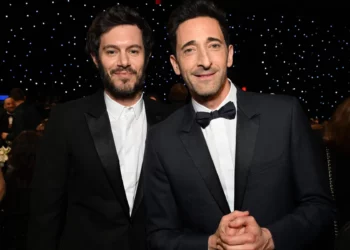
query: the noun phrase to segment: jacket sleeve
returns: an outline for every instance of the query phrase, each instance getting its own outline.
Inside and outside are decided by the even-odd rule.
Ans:
[[[64,106],[57,106],[53,110],[46,128],[37,157],[37,161],[31,185],[30,215],[28,233],[28,249],[33,250],[52,250],[57,249],[65,218],[67,182],[69,170],[68,161],[67,132],[67,128],[65,125],[65,113]]]
[[[295,184],[294,188],[295,192],[294,199],[297,206],[293,212],[287,215],[280,220],[268,226],[273,238],[276,249],[290,250],[297,249],[307,249],[327,228],[331,227],[334,219],[334,205],[330,193],[326,171],[321,171],[326,169],[322,160],[321,153],[312,137],[311,128],[305,115],[297,99],[293,98],[293,102],[291,115],[290,138],[291,161],[292,166],[291,175]]]
[[[183,228],[181,217],[177,207],[176,200],[173,194],[170,182],[153,146],[152,130],[150,130],[146,143],[146,148],[144,162],[144,197],[146,209],[146,222],[147,244],[149,250],[161,250],[165,249],[170,250],[199,250],[208,249],[208,239],[210,235],[201,233],[197,233]]]

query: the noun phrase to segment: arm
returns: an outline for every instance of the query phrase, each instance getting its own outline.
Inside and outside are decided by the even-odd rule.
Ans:
[[[57,249],[65,217],[66,201],[66,190],[68,175],[68,153],[66,139],[66,128],[64,122],[64,115],[65,111],[58,106],[53,111],[43,138],[42,139],[40,149],[37,156],[37,163],[34,172],[33,179],[31,185],[30,216],[28,234],[28,249],[33,250],[52,250]]]
[[[0,202],[1,202],[6,192],[6,185],[3,174],[1,167],[0,170]]]
[[[166,173],[153,146],[152,135],[152,130],[150,130],[147,138],[144,162],[144,198],[146,209],[146,223],[147,243],[150,250],[158,249],[161,250],[165,249],[170,250],[174,249],[181,250],[199,250],[208,249],[209,234],[196,233],[185,229],[182,224],[182,219],[177,207],[170,183]]]
[[[15,111],[15,116],[12,131],[6,136],[6,140],[13,141],[22,131],[27,130],[36,130],[36,127],[40,124],[41,120],[40,114],[39,113],[35,107],[28,105],[30,106],[25,106],[20,109],[17,113]]]
[[[7,133],[6,137],[2,139],[4,139],[6,141],[13,141],[24,129],[25,131],[25,126],[23,114],[23,110],[21,109],[16,112],[13,120],[13,124],[11,132]]]
[[[296,98],[294,99],[291,117],[290,138],[290,151],[292,168],[291,169],[291,177],[294,181],[294,198],[297,206],[293,212],[275,223],[266,227],[271,231],[274,244],[277,249],[302,249],[316,240],[324,230],[331,226],[334,216],[333,205],[332,199],[330,195],[326,173],[323,169],[323,163],[321,159],[320,153],[312,138],[311,129],[307,119],[303,112]]]

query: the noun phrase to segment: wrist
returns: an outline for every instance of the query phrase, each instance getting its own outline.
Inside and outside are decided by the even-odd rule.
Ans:
[[[265,241],[266,239],[266,243],[264,249],[265,250],[274,250],[275,248],[271,232],[266,228],[262,228],[262,231],[264,235]]]

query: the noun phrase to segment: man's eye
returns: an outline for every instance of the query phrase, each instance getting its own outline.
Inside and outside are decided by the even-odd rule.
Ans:
[[[185,50],[184,51],[185,55],[186,54],[190,53],[194,51],[192,48],[190,48]]]

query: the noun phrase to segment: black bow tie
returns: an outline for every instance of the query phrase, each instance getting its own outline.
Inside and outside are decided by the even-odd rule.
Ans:
[[[229,102],[226,104],[218,110],[213,111],[209,113],[210,112],[197,112],[196,115],[196,120],[199,125],[203,128],[206,128],[209,124],[212,119],[213,119],[219,118],[234,119],[236,114],[236,110],[235,106],[233,102]]]

